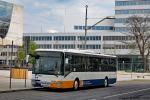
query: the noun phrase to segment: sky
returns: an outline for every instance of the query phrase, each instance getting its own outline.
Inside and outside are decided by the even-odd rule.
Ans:
[[[24,8],[24,32],[30,32],[34,33],[39,32],[51,32],[55,31],[62,32],[64,26],[67,21],[66,17],[77,16],[83,18],[85,17],[85,5],[88,5],[88,18],[103,18],[106,16],[110,16],[114,15],[114,0],[2,0],[4,1],[11,2],[15,2],[15,3],[23,6]],[[71,19],[74,20],[78,20],[76,19]],[[75,18],[77,17],[72,17]]]

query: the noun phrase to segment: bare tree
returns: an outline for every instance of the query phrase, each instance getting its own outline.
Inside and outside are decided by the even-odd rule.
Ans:
[[[138,50],[138,51],[140,54],[142,58],[144,66],[142,67],[144,67],[144,71],[149,71],[150,69],[148,63],[149,63],[148,60],[150,53],[150,17],[148,16],[144,16],[146,17],[140,16],[135,15],[133,16],[132,16],[127,19],[127,23],[126,24],[129,31],[127,33],[130,38],[132,38],[128,45],[133,48],[137,50]]]

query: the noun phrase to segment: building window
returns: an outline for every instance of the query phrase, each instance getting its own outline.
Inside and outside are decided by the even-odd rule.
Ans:
[[[52,48],[51,44],[40,44],[36,46],[39,48],[42,49],[51,49]]]
[[[117,18],[116,20],[115,18],[115,23],[127,23],[127,18]]]
[[[74,30],[78,30],[78,26],[74,26]]]
[[[129,28],[125,27],[115,27],[115,32],[128,32],[129,30]]]
[[[101,49],[101,45],[88,44],[86,45],[86,49]],[[85,45],[78,45],[79,50],[80,49],[84,49]]]
[[[150,14],[150,9],[129,9],[127,10],[115,10],[115,14]]]
[[[101,36],[86,36],[86,40],[89,41],[96,41],[101,40]],[[85,40],[85,36],[78,36],[78,41],[84,41]]]
[[[131,41],[129,40],[134,40],[134,38],[130,36],[103,36],[103,40],[106,41],[129,41],[127,40]]]
[[[93,26],[87,26],[89,30],[113,30],[113,26],[97,26],[91,27]],[[74,26],[74,29],[77,30],[85,30],[85,26]]]
[[[73,44],[54,44],[53,47],[55,49],[75,49],[75,45]]]
[[[138,5],[150,5],[150,1],[148,0],[136,0],[138,1],[134,0],[136,1],[117,1],[115,2],[115,6],[132,6],[135,5],[133,6]]]
[[[31,36],[31,38],[29,38],[33,41],[51,41],[52,39],[52,37],[50,36]]]
[[[76,39],[76,37],[74,36],[54,36],[54,40],[57,41],[75,41]]]
[[[104,44],[103,47],[103,49],[134,49],[132,48],[128,45],[123,44],[121,45],[109,44]]]

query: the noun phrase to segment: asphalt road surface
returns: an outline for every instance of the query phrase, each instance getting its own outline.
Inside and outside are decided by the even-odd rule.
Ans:
[[[106,88],[102,87],[90,88],[85,88],[78,90],[80,91],[64,90],[66,91],[58,90],[44,89],[21,91],[16,92],[0,93],[0,100],[150,100],[150,81],[137,80],[135,81],[130,81],[118,82],[117,84],[110,86]]]

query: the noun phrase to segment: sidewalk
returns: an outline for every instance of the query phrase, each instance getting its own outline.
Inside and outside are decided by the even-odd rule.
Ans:
[[[25,80],[23,79],[12,79],[11,82],[11,88],[9,88],[10,82],[9,74],[9,70],[5,71],[7,70],[0,70],[0,93],[4,92],[15,91],[25,90],[32,89],[31,82],[31,74],[30,76],[31,72],[29,72],[29,75],[27,76],[29,76],[27,80],[26,81],[26,89],[25,86]]]

